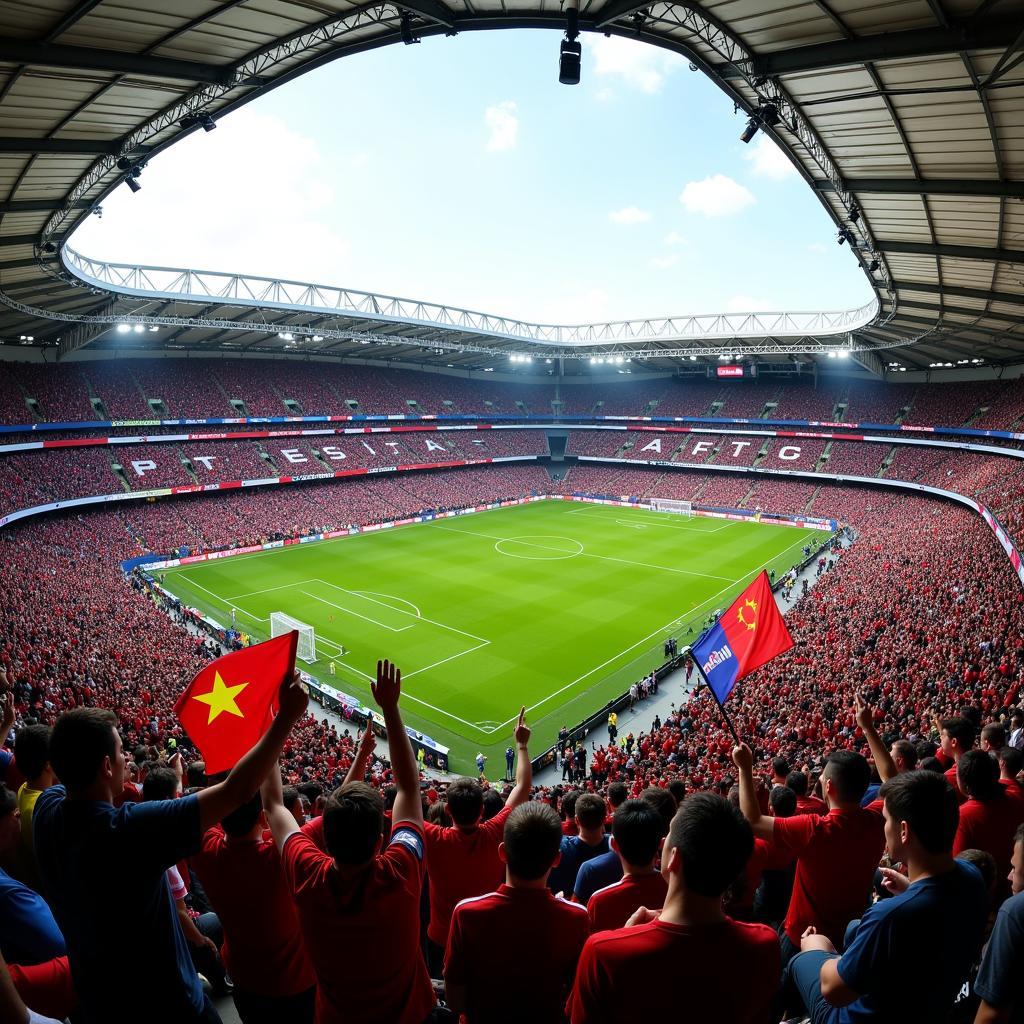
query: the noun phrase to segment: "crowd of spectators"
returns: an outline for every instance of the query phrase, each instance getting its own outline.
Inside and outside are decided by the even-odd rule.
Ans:
[[[714,701],[703,689],[642,732],[587,738],[585,770],[572,785],[536,788],[529,774],[528,727],[519,721],[516,784],[420,781],[398,717],[399,680],[385,663],[376,690],[392,742],[389,762],[374,756],[373,740],[311,716],[295,688],[282,690],[279,722],[222,783],[206,779],[172,710],[174,700],[212,651],[122,578],[116,562],[144,548],[183,543],[221,523],[234,542],[407,511],[527,494],[547,477],[538,467],[509,466],[234,494],[37,523],[5,540],[0,561],[1,775],[16,793],[0,790],[0,890],[21,913],[0,915],[0,951],[9,965],[0,998],[43,1014],[112,1021],[143,1006],[152,1021],[217,1021],[195,971],[233,997],[242,1020],[421,1021],[440,1014],[430,976],[445,982],[444,999],[468,1021],[557,1020],[563,1011],[576,1024],[679,1011],[680,999],[698,1018],[753,1022],[808,1012],[814,1021],[944,1019],[991,1021],[1024,1008],[1019,969],[1024,880],[1024,796],[1017,781],[1024,738],[1018,689],[1024,672],[1024,596],[1010,566],[983,524],[970,511],[904,495],[822,486],[812,508],[854,522],[860,537],[787,617],[796,646],[742,682],[728,703],[732,722],[749,745],[736,746]],[[503,967],[503,985],[492,982],[493,952],[517,938],[532,954]],[[658,470],[586,467],[635,491]],[[127,926],[140,951],[127,973],[111,955]],[[179,799],[156,798],[168,773]],[[120,914],[102,913],[115,897]]]
[[[362,413],[367,414],[524,413],[546,416],[557,410],[564,415],[711,416],[831,421],[861,422],[965,425],[1004,430],[1024,417],[1024,393],[1016,380],[917,385],[855,381],[833,384],[829,379],[713,381],[696,378],[682,379],[610,380],[603,369],[589,377],[541,378],[531,377],[499,382],[444,373],[287,359],[139,359],[50,365],[9,362],[0,378],[0,423],[27,423],[35,418],[25,400],[33,398],[43,421],[99,419],[90,398],[97,398],[112,419],[150,419],[156,415],[150,400],[160,401],[170,418],[235,417],[241,412],[230,400],[241,401],[250,416],[273,416]]]

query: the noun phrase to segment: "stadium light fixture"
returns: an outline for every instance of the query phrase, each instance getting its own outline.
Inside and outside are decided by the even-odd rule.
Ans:
[[[124,323],[119,323],[116,327],[116,332],[121,334],[128,333],[131,329],[131,325]]]
[[[566,26],[565,35],[560,44],[559,69],[559,83],[569,85],[576,85],[580,83],[582,47],[578,40],[579,31],[578,22],[578,10],[574,7],[570,7],[566,12]]]
[[[314,342],[321,342],[324,340],[324,336],[318,334],[314,334],[310,339]]]
[[[277,336],[280,340],[291,341],[294,339],[294,335],[289,332],[278,332]]]
[[[840,349],[838,353],[838,358],[843,359],[848,358],[850,354],[849,350],[845,349]]]
[[[838,354],[834,351],[829,351],[827,355],[828,355],[828,358],[832,359],[836,359]]]
[[[125,175],[124,182],[133,193],[138,193],[141,189],[141,185],[134,176]]]
[[[780,116],[774,103],[763,103],[758,106],[749,117],[746,127],[740,137],[742,142],[746,144],[751,141],[762,126],[772,127],[780,122]]]
[[[144,333],[145,329],[144,325],[139,323],[134,325],[133,328],[134,333]]]
[[[690,355],[689,358],[690,361],[693,362],[697,361],[697,356],[695,355]]]
[[[411,18],[409,12],[403,11],[400,17],[400,34],[403,44],[408,45],[416,44],[421,42],[412,35]]]
[[[861,212],[855,203],[851,208],[849,214],[849,222],[853,224],[857,224],[861,216]]]
[[[149,331],[152,333],[158,332],[160,328],[156,325],[153,325],[149,327]]]
[[[869,264],[868,269],[869,273],[873,273],[877,272],[880,266],[879,260],[873,259]]]

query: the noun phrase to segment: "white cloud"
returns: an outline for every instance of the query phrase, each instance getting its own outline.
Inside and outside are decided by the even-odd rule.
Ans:
[[[484,119],[490,133],[486,147],[488,152],[498,152],[507,151],[515,148],[518,139],[519,119],[517,113],[517,104],[513,101],[504,101],[498,104],[489,107],[485,110]]]
[[[218,120],[216,132],[197,132],[150,161],[140,178],[141,192],[135,196],[121,186],[103,201],[103,219],[89,217],[74,236],[73,247],[95,258],[213,270],[331,283],[343,282],[354,270],[350,243],[325,222],[324,210],[343,211],[361,191],[357,186],[370,156],[354,158],[346,169],[346,188],[336,194],[336,168],[324,159],[315,140],[291,128],[283,119],[244,108]],[[220,168],[238,168],[240,152],[260,157],[225,177]]]
[[[674,253],[652,257],[649,262],[650,266],[655,269],[668,269],[676,265],[679,261],[680,257]]]
[[[620,225],[633,225],[650,221],[651,217],[650,212],[638,208],[634,206],[629,206],[609,213],[609,220],[614,223]]]
[[[606,37],[600,36],[592,39],[588,36],[586,40],[588,52],[592,55],[595,75],[618,75],[628,86],[648,94],[659,93],[667,76],[681,66],[682,58],[665,50],[661,50],[646,43],[617,36]]]
[[[685,240],[677,231],[670,231],[663,240],[663,244],[667,246],[675,246],[682,245]]]
[[[721,174],[716,174],[699,181],[694,181],[686,184],[680,196],[680,201],[688,212],[702,214],[708,217],[719,217],[735,215],[756,202],[755,197],[748,189],[731,178]]]
[[[749,162],[755,175],[775,180],[783,180],[797,175],[797,169],[775,141],[764,133],[759,133],[750,145],[745,147],[743,154],[745,160]]]

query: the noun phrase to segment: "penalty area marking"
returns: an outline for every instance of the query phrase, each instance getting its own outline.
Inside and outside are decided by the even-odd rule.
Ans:
[[[531,560],[560,560],[574,558],[584,553],[584,546],[579,542],[573,539],[556,535],[524,535],[498,540],[494,545],[494,550],[498,553],[510,557]],[[525,547],[554,553],[549,555],[534,555],[518,553],[514,551],[505,550],[504,545]],[[575,551],[536,543],[540,540],[549,540],[564,541],[575,546]]]

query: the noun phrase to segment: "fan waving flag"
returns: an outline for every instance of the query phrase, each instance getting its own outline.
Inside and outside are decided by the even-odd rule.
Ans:
[[[174,710],[180,722],[204,757],[208,775],[231,769],[258,741],[270,726],[278,708],[278,693],[282,682],[290,678],[294,670],[298,632],[292,631],[275,638],[219,658],[207,665],[192,681],[176,702]]]
[[[691,654],[719,702],[723,703],[732,691],[736,682],[793,646],[793,641],[776,604],[767,573],[762,572],[722,615],[717,623],[706,631],[691,648]]]

